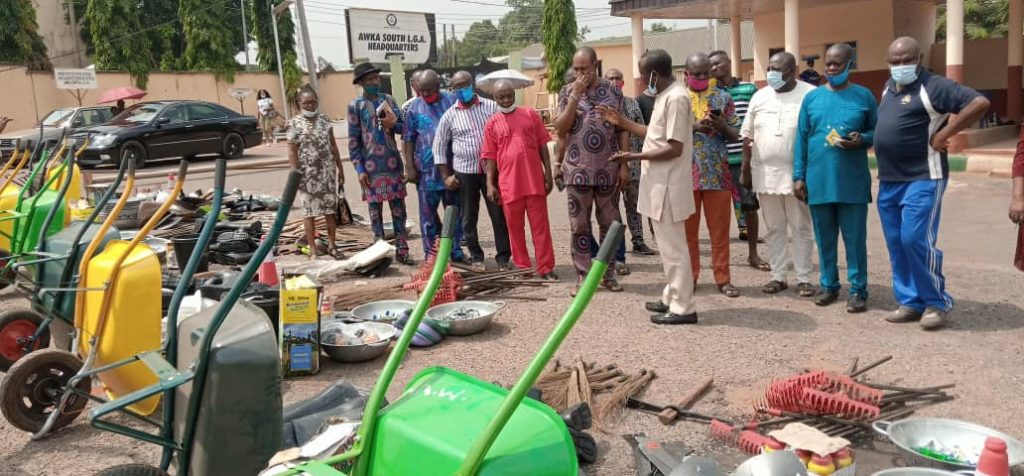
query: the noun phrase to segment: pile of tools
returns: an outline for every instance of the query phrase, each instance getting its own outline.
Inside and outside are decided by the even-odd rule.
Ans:
[[[615,364],[599,365],[594,362],[586,362],[580,355],[576,355],[570,365],[564,365],[558,360],[539,377],[534,387],[539,390],[543,401],[557,411],[563,411],[580,403],[587,403],[593,410],[592,414],[595,428],[610,435],[608,421],[616,412],[624,407],[628,399],[644,390],[656,376],[653,371],[642,369],[632,373],[621,370]]]
[[[531,278],[534,273],[532,269],[516,269],[505,271],[476,271],[456,265],[455,269],[462,277],[462,287],[459,293],[461,297],[476,299],[495,297],[494,295],[506,291],[523,287],[537,288],[546,286],[552,282],[539,279]],[[545,298],[517,295],[508,295],[502,294],[502,299],[511,299],[533,301],[545,301]]]

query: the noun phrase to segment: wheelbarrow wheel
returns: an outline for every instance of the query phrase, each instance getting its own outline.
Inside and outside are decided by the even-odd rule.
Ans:
[[[168,476],[168,474],[156,467],[144,464],[136,464],[132,463],[108,468],[97,473],[93,476]]]
[[[26,353],[24,348],[43,322],[43,317],[33,311],[26,309],[17,309],[0,312],[0,371],[8,371],[14,363],[21,359]],[[33,351],[45,348],[49,346],[50,337],[49,330],[45,329],[36,341],[33,347]]]
[[[32,433],[38,432],[44,425],[50,414],[55,411],[62,395],[70,380],[81,368],[83,364],[75,354],[55,349],[43,349],[29,354],[19,360],[9,369],[0,387],[0,410],[9,422],[18,429]],[[82,395],[73,394],[68,399],[62,412],[56,419],[53,429],[57,429],[68,425],[85,409],[88,399]],[[84,378],[76,385],[79,391],[87,393],[91,390],[91,378]]]

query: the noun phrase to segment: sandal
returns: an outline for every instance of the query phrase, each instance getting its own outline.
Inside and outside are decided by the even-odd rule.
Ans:
[[[631,269],[624,263],[618,263],[615,270],[617,275],[621,276],[625,276],[631,274]]]
[[[799,296],[804,297],[812,297],[816,295],[816,291],[811,283],[805,283],[799,283],[796,288]]]
[[[331,257],[336,260],[343,260],[345,257],[343,253],[336,248],[335,248],[327,250],[327,255]]]
[[[740,296],[740,291],[734,286],[730,283],[726,283],[719,285],[719,291],[723,294],[728,297],[733,298]]]
[[[748,260],[748,264],[753,268],[764,272],[768,272],[772,270],[770,264],[762,260],[758,256],[756,263],[752,260]]]
[[[604,278],[601,283],[601,287],[609,291],[614,292],[622,292],[624,289],[615,279],[611,278]]]
[[[788,288],[787,283],[781,281],[773,280],[765,284],[761,289],[763,293],[770,294],[774,294],[779,292]]]

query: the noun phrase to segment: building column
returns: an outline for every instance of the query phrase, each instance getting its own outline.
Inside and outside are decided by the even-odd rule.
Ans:
[[[637,96],[643,92],[646,86],[647,78],[641,78],[639,67],[639,62],[641,57],[646,50],[644,38],[644,32],[643,17],[640,15],[632,15],[631,20],[632,67],[634,84],[634,96]]]
[[[797,58],[797,62],[800,62],[799,13],[799,0],[785,0],[784,7],[784,46],[786,51],[791,53]]]
[[[730,55],[732,59],[732,68],[731,75],[739,79],[741,74],[742,56],[741,20],[739,16],[734,16],[730,18]]]
[[[1024,36],[1022,36],[1022,26],[1024,26],[1024,0],[1009,0],[1008,42],[1007,99],[1007,119],[1016,122],[1021,118],[1022,96],[1022,60],[1024,60]]]
[[[946,76],[951,79],[959,83],[963,83],[963,65],[964,11],[963,0],[947,0],[946,49]]]

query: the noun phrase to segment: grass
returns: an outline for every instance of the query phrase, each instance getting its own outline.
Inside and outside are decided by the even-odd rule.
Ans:
[[[950,172],[962,172],[966,171],[967,161],[967,157],[962,155],[950,155],[948,158]],[[877,158],[873,155],[869,155],[869,166],[871,170],[877,170]]]

